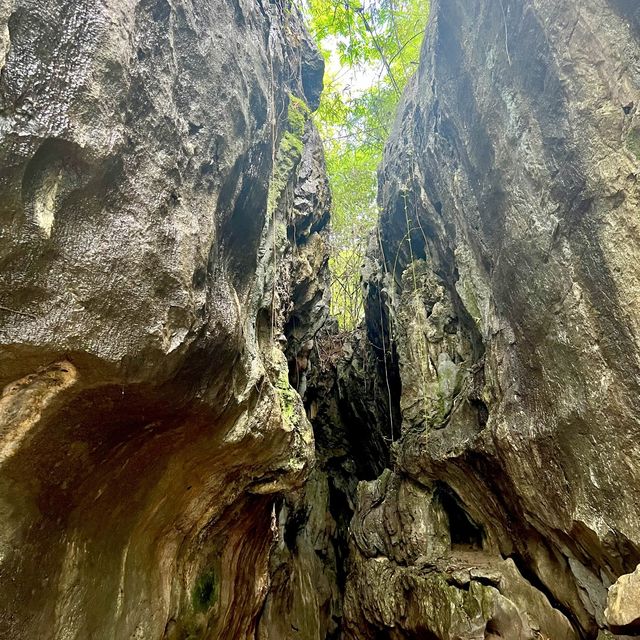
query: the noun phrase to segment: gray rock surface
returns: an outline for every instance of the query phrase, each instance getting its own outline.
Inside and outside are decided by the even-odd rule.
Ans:
[[[278,537],[279,494],[301,486],[314,460],[312,430],[288,375],[326,316],[326,230],[329,202],[322,152],[306,105],[316,106],[322,86],[322,60],[307,36],[296,8],[272,3],[217,0],[99,2],[9,0],[0,4],[0,389],[0,638],[26,638],[253,638],[269,585],[269,559]]]
[[[396,401],[402,414],[401,437],[394,445],[392,471],[358,490],[344,609],[347,638],[441,638],[591,638],[611,632],[604,614],[608,587],[640,561],[640,449],[640,342],[640,244],[638,237],[640,158],[640,19],[635,3],[563,0],[433,0],[418,73],[404,95],[380,173],[381,247],[372,251],[373,272],[368,277],[368,334],[386,335],[398,367],[402,390]],[[381,324],[377,296],[384,302],[387,320]]]
[[[640,561],[640,244],[638,237],[640,150],[640,16],[633,0],[433,0],[419,71],[405,93],[380,174],[380,231],[365,264],[366,325],[345,341],[327,324],[329,192],[319,138],[308,116],[320,98],[323,65],[294,7],[276,3],[217,0],[0,1],[0,579],[0,638],[22,639],[285,639],[608,640],[635,632],[634,571]]]

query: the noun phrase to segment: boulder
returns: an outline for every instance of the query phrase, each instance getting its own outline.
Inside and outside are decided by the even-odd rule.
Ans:
[[[640,566],[638,566],[634,572],[620,576],[616,582],[610,586],[608,591],[607,606],[605,610],[605,616],[610,627],[640,627]]]

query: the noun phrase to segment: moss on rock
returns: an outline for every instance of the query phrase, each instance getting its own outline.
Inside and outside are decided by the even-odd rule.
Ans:
[[[216,574],[214,568],[209,568],[198,577],[192,591],[192,604],[196,612],[205,612],[213,605],[217,597],[218,591],[218,584]]]
[[[299,139],[301,139],[304,134],[307,122],[310,116],[310,112],[309,108],[304,101],[289,93],[288,120],[288,130],[291,134]]]
[[[299,425],[298,404],[298,399],[296,393],[289,383],[287,363],[281,351],[276,348],[277,353],[276,360],[279,364],[278,375],[276,380],[275,387],[279,399],[283,419],[288,430]]]
[[[287,129],[284,133],[277,152],[270,182],[268,196],[267,213],[272,216],[301,158],[304,145],[303,138],[306,126],[310,113],[309,109],[303,101],[290,94],[287,115]]]

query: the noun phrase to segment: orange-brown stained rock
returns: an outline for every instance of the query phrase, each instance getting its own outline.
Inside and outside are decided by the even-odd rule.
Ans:
[[[296,453],[292,430],[284,430],[279,401],[273,388],[266,389],[253,411],[262,424],[252,423],[257,432],[229,445],[223,439],[240,413],[218,415],[206,405],[172,405],[166,393],[141,387],[111,387],[68,392],[63,404],[58,393],[56,405],[31,422],[29,431],[2,462],[3,539],[2,597],[11,614],[2,618],[3,632],[43,637],[86,637],[126,637],[137,632],[141,637],[161,637],[166,624],[221,637],[235,638],[249,636],[268,586],[267,562],[274,535],[272,525],[273,495],[251,495],[251,487],[263,479],[285,472]],[[17,388],[32,405],[36,392],[53,394],[61,385],[50,369],[10,386],[7,393],[15,398]],[[212,601],[201,604],[195,591],[201,574],[213,575]],[[3,413],[3,427],[9,434],[24,424]],[[309,452],[302,452],[301,472]],[[305,476],[298,471],[298,482]]]

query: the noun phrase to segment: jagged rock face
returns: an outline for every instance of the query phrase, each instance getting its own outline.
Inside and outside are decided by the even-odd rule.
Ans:
[[[293,8],[272,3],[198,0],[83,3],[62,0],[11,0],[1,4],[0,233],[0,469],[0,636],[9,638],[253,638],[269,584],[269,555],[278,538],[278,493],[301,485],[314,458],[312,429],[288,376],[325,317],[326,251],[323,240],[330,204],[321,149],[306,105],[316,106],[322,83],[322,63]]]
[[[419,69],[403,100],[381,172],[381,251],[372,257],[382,265],[368,287],[376,286],[388,310],[384,329],[394,342],[401,382],[402,438],[394,447],[393,477],[363,487],[353,523],[352,562],[344,609],[349,638],[589,638],[628,630],[623,626],[609,629],[604,613],[608,587],[623,573],[633,572],[640,558],[640,523],[637,506],[640,492],[640,343],[640,244],[638,237],[640,150],[640,19],[635,2],[561,0],[434,0]],[[380,332],[379,310],[369,302],[368,324],[374,335]]]
[[[337,557],[336,541],[340,540],[336,523],[331,513],[331,492],[327,473],[316,468],[303,489],[295,494],[289,494],[277,515],[279,530],[278,540],[270,559],[271,586],[260,619],[256,639],[261,640],[278,640],[282,638],[325,639],[339,638],[342,596],[339,575],[342,559]]]
[[[338,332],[336,323],[329,321],[322,328],[309,355],[305,350],[293,362],[291,374],[294,384],[300,379],[300,390],[305,389],[304,403],[313,425],[315,445],[316,468],[303,488],[286,494],[277,515],[279,535],[270,560],[271,586],[260,620],[257,637],[261,640],[279,640],[283,638],[297,638],[301,640],[336,640],[343,637],[342,612],[346,574],[350,564],[349,552],[350,524],[357,501],[358,481],[376,478],[388,463],[390,426],[393,422],[389,415],[388,393],[384,386],[384,378],[378,374],[376,351],[362,330],[349,335]]]
[[[614,628],[623,627],[627,627],[631,630],[637,630],[640,626],[640,564],[633,573],[620,576],[616,582],[609,589],[605,615],[608,623]]]

